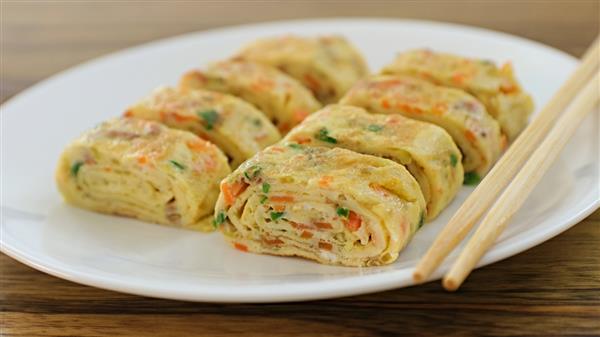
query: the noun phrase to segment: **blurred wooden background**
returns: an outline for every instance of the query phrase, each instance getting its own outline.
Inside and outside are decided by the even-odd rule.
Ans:
[[[522,254],[474,272],[460,292],[453,294],[444,293],[437,282],[415,287],[370,295],[317,302],[265,305],[230,305],[190,303],[151,299],[111,292],[79,285],[45,275],[0,254],[0,336],[130,336],[159,335],[256,336],[301,335],[380,336],[396,334],[435,336],[580,335],[600,335],[600,210],[577,226],[555,238]],[[371,16],[394,18],[413,18],[461,23],[493,29],[529,38],[580,56],[599,31],[600,1],[211,1],[4,1],[0,3],[1,26],[0,33],[0,98],[2,102],[38,81],[88,59],[137,44],[188,32],[244,23],[312,17]]]
[[[443,1],[317,1],[121,1],[8,1],[2,0],[2,85],[1,96],[3,100],[30,85],[54,73],[91,58],[137,44],[188,32],[244,23],[312,17],[367,16],[394,18],[412,18],[452,22],[478,26],[523,36],[564,50],[575,55],[580,55],[599,30],[599,1]]]

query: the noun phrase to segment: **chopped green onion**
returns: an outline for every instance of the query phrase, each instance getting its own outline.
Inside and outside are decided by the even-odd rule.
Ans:
[[[269,183],[265,182],[263,182],[262,186],[262,190],[265,194],[269,192],[270,188],[271,187]]]
[[[336,211],[338,215],[342,216],[347,218],[349,215],[349,209],[344,208],[342,207],[338,207]]]
[[[271,212],[270,214],[271,220],[276,221],[281,218],[284,214],[284,212]]]
[[[80,161],[76,161],[78,162],[73,163],[70,170],[72,176],[77,176],[78,173],[81,167],[84,163]]]
[[[481,180],[480,176],[477,173],[473,172],[468,172],[464,174],[464,180],[463,184],[466,185],[477,185]]]
[[[291,143],[287,145],[289,147],[295,149],[302,149],[302,146],[299,144],[295,143]]]
[[[205,123],[205,127],[207,130],[211,130],[214,126],[218,119],[218,113],[214,109],[210,109],[212,110],[202,111],[197,113],[199,117],[203,119]]]
[[[248,179],[246,180],[251,180],[257,177],[261,170],[261,167],[259,166],[254,165],[247,169],[244,173],[244,176]]]
[[[425,212],[421,212],[420,219],[418,225],[418,229],[419,229],[423,226],[425,218]]]
[[[337,139],[330,136],[329,135],[329,130],[328,132],[327,128],[321,128],[317,133],[315,136],[316,139],[326,142],[330,143],[335,144],[337,143]]]
[[[450,163],[452,167],[456,167],[456,166],[458,162],[458,158],[455,154],[451,154],[450,157]]]
[[[185,168],[185,166],[178,162],[174,160],[169,160],[170,163],[176,167],[181,170],[184,170]]]
[[[263,195],[262,197],[261,195],[260,204],[264,204],[268,199],[269,198],[265,195]]]
[[[213,221],[213,225],[216,227],[220,225],[225,222],[226,218],[226,216],[224,212],[219,212],[216,216]]]
[[[383,126],[382,125],[372,124],[367,126],[367,130],[374,132],[378,132],[382,130],[383,128]]]
[[[252,121],[254,125],[258,127],[262,126],[262,121],[260,119],[256,118],[254,119],[252,120],[254,121]]]

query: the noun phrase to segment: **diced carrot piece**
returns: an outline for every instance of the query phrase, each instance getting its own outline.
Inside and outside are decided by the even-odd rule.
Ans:
[[[423,112],[424,111],[420,108],[416,106],[412,106],[414,107],[411,107],[411,111],[414,113],[418,114],[422,114]]]
[[[470,130],[466,130],[465,133],[465,137],[466,137],[468,141],[473,142],[477,141],[476,140],[476,135]]]
[[[321,86],[318,80],[315,78],[310,74],[305,74],[304,76],[304,80],[309,88],[313,91],[319,91]]]
[[[301,238],[309,239],[313,237],[313,233],[309,231],[303,231],[301,234]]]
[[[286,211],[285,210],[285,205],[273,205],[272,207],[275,211],[280,212]]]
[[[133,117],[133,111],[129,110],[125,111],[125,112],[123,116],[126,117]]]
[[[246,245],[239,243],[234,243],[234,248],[241,251],[246,252],[248,252],[248,247]]]
[[[405,103],[401,102],[402,103],[398,103],[397,106],[398,108],[405,111],[409,113],[419,114],[423,113],[423,110],[416,106],[410,105],[409,103]]]
[[[283,134],[285,134],[291,129],[291,125],[287,122],[281,122],[277,127],[279,131]]]
[[[222,183],[221,186],[221,190],[223,194],[225,203],[227,206],[231,206],[233,203],[235,199],[232,192],[231,185],[230,185],[226,183]]]
[[[502,84],[500,87],[500,91],[505,94],[508,94],[513,93],[518,91],[518,87],[516,85],[512,84]]]
[[[452,80],[454,83],[459,85],[464,83],[465,79],[466,79],[466,75],[461,73],[457,73],[452,76]]]
[[[309,114],[310,113],[306,110],[302,109],[298,109],[294,111],[293,115],[293,119],[295,123],[299,123],[303,121]]]
[[[167,112],[166,112],[162,110],[159,113],[159,117],[160,121],[165,121],[167,118]]]
[[[187,147],[191,150],[199,152],[202,152],[207,148],[206,143],[199,141],[189,141],[187,142],[186,143]]]
[[[148,160],[147,156],[143,155],[142,155],[137,158],[137,162],[142,165],[146,164]]]
[[[232,184],[232,190],[234,197],[237,196],[243,192],[248,186],[250,185],[243,181],[239,181]]]
[[[426,71],[423,71],[419,73],[419,75],[420,77],[426,79],[430,82],[437,85],[441,85],[440,81],[437,80],[430,72]]]
[[[234,198],[244,191],[248,186],[248,184],[242,181],[238,181],[231,184],[225,183],[225,182],[221,184],[221,191],[223,192],[225,204],[230,207],[236,199]]]
[[[315,228],[313,226],[301,223],[297,223],[292,221],[289,221],[290,225],[294,228],[299,229],[311,229]]]
[[[184,115],[174,112],[170,115],[178,122],[184,122],[193,121],[197,120],[197,117],[194,115]]]
[[[391,107],[391,106],[388,100],[386,99],[382,99],[381,101],[381,105],[386,109],[392,108]]]
[[[330,183],[332,182],[333,178],[332,176],[322,176],[319,181],[318,183],[320,187],[325,188],[329,187]]]
[[[326,250],[331,251],[332,249],[333,248],[331,244],[326,242],[320,241],[318,245],[319,247],[320,248]]]
[[[352,211],[350,211],[349,214],[348,221],[345,223],[347,228],[351,231],[355,231],[359,229],[361,227],[362,221],[361,217],[359,215]]]
[[[330,223],[322,222],[314,222],[315,226],[320,229],[333,229],[333,227]]]
[[[299,144],[306,144],[311,142],[312,140],[310,138],[302,137],[295,137],[294,141],[295,141]]]
[[[386,196],[390,195],[390,191],[384,187],[378,184],[377,184],[372,183],[368,186],[372,189],[385,195]]]
[[[292,196],[273,196],[269,198],[270,201],[275,202],[289,203],[294,201],[294,197]]]

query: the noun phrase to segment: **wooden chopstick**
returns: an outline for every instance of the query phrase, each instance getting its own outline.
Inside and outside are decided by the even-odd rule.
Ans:
[[[444,228],[438,235],[432,245],[418,263],[413,273],[414,282],[421,283],[428,279],[429,277],[453,249],[460,243],[512,178],[542,141],[561,113],[598,67],[600,51],[599,46],[600,37],[597,37],[593,44],[586,52],[579,67],[561,87],[555,95],[545,106],[538,115],[509,148],[503,156],[466,200]]]
[[[523,204],[531,192],[560,153],[577,128],[590,110],[596,106],[600,97],[600,72],[597,72],[561,117],[545,139],[508,186],[483,220],[481,224],[463,250],[459,257],[443,280],[444,288],[451,291],[456,290],[462,283],[482,256],[501,234],[512,217]]]

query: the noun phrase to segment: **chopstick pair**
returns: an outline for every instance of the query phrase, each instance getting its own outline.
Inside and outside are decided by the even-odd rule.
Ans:
[[[598,103],[600,88],[598,66],[600,61],[599,36],[586,52],[579,67],[553,97],[529,126],[522,133],[462,205],[449,222],[438,235],[432,245],[417,265],[413,273],[413,279],[418,283],[424,282],[437,268],[447,256],[465,237],[506,186],[508,186],[490,210],[449,271],[444,277],[442,284],[446,290],[453,291],[459,287],[475,266],[478,261],[501,234],[512,217],[521,206],[546,171],[558,156],[560,152],[589,111]],[[569,107],[561,117],[561,113],[568,106]]]

